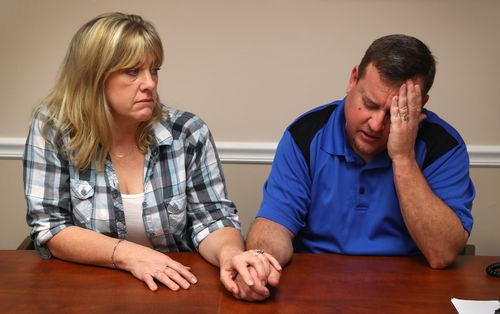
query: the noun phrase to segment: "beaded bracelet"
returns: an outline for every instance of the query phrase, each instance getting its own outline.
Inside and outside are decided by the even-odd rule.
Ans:
[[[114,257],[116,249],[121,242],[125,240],[123,239],[119,239],[114,246],[112,250],[111,260],[113,265],[113,268],[117,269],[118,268],[115,263]]]

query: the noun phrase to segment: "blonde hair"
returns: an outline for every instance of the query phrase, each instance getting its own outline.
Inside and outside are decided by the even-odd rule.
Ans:
[[[39,105],[48,109],[48,118],[42,131],[43,137],[48,138],[49,126],[55,126],[56,143],[61,143],[60,138],[69,137],[63,146],[57,148],[80,170],[90,167],[95,160],[97,169],[102,170],[112,142],[111,128],[113,121],[105,96],[105,82],[110,73],[136,66],[149,54],[153,56],[157,67],[163,63],[163,47],[159,36],[153,25],[136,15],[130,15],[116,12],[103,14],[84,24],[72,38],[57,81],[52,91]],[[144,154],[153,140],[150,133],[153,124],[161,119],[162,113],[159,97],[155,95],[156,102],[152,118],[148,121],[141,123],[136,134],[136,145]]]

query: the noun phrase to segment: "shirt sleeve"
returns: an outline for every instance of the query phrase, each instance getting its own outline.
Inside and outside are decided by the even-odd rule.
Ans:
[[[213,139],[207,126],[199,119],[200,127],[191,134],[190,144],[186,152],[186,172],[187,176],[186,187],[186,192],[188,200],[188,219],[189,223],[188,230],[194,245],[197,249],[203,239],[213,232],[224,227],[233,227],[241,231],[241,227],[234,203],[228,199],[224,176],[220,162]]]
[[[23,174],[26,202],[27,200],[27,223],[32,228],[31,235],[34,241],[35,247],[39,254],[44,258],[50,258],[51,254],[46,245],[47,241],[66,227],[72,224],[72,219],[69,212],[70,204],[70,196],[68,164],[59,154],[53,141],[45,139],[40,132],[40,128],[44,126],[45,120],[45,116],[39,112],[33,118],[25,146],[23,161]],[[54,135],[51,129],[48,133]]]
[[[291,231],[295,235],[305,226],[307,212],[310,205],[310,190],[311,182],[308,165],[304,159],[303,155],[293,139],[289,131],[286,131],[277,148],[273,163],[271,172],[264,186],[263,193],[263,199],[257,216],[271,220],[282,225]]]
[[[454,148],[439,158],[423,170],[425,176],[430,187],[436,195],[454,211],[462,223],[466,231],[470,234],[473,224],[473,218],[471,213],[473,201],[475,197],[475,189],[469,174],[469,159],[465,144],[462,142]]]

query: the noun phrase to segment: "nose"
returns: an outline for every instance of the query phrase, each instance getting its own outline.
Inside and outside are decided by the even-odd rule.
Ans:
[[[155,77],[148,71],[144,71],[144,74],[142,78],[141,86],[141,90],[145,91],[149,91],[154,89],[156,86],[157,82]]]
[[[369,121],[369,126],[372,131],[376,132],[380,132],[384,130],[387,119],[387,117],[388,113],[383,110],[380,110],[373,113]]]

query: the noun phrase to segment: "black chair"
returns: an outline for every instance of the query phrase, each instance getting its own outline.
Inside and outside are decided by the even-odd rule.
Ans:
[[[30,236],[27,236],[17,248],[17,250],[33,250],[35,249],[33,240],[32,240]]]
[[[460,255],[471,256],[475,256],[475,245],[471,244],[466,244],[462,251],[461,251]]]

